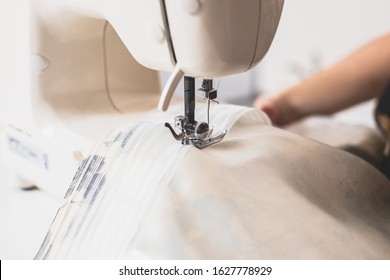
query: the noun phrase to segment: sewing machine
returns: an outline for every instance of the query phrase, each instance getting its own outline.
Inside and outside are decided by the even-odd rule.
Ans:
[[[164,1],[42,0],[13,0],[6,4],[0,0],[0,75],[1,103],[1,157],[19,180],[19,186],[37,185],[48,192],[33,192],[18,204],[12,197],[26,192],[5,193],[4,200],[11,205],[3,210],[2,224],[7,229],[2,243],[12,251],[29,246],[38,259],[299,259],[389,259],[389,228],[384,226],[388,220],[390,191],[388,180],[372,166],[350,154],[290,132],[272,127],[264,113],[249,108],[227,105],[219,105],[218,117],[202,119],[195,111],[194,78],[205,79],[198,91],[207,109],[217,96],[211,79],[248,70],[259,62],[269,47],[278,24],[283,0],[168,0]],[[38,199],[28,206],[32,194],[56,193],[61,197],[68,186],[68,190],[40,250],[36,242],[41,242],[52,217],[39,224],[45,214],[54,214],[58,208],[57,201],[37,207]],[[169,106],[173,91],[184,75],[184,113],[181,105]],[[158,70],[172,73],[165,87],[160,89]],[[31,243],[31,232],[37,229],[43,231]],[[158,117],[156,123],[142,122],[151,115]],[[337,127],[332,135],[337,135],[346,128]],[[24,224],[23,228],[11,229],[16,223]],[[24,13],[31,9],[31,21]],[[325,127],[322,123],[318,128],[322,133]],[[223,139],[225,129],[230,133]]]
[[[194,78],[204,79],[199,92],[209,105],[218,96],[211,79],[247,71],[258,64],[270,47],[281,15],[284,0],[168,0],[116,1],[94,0],[33,0],[29,2],[31,11],[31,23],[19,23],[19,31],[3,24],[1,38],[20,36],[12,51],[20,52],[16,65],[14,57],[8,57],[9,51],[3,45],[1,75],[11,78],[2,80],[1,94],[4,99],[1,119],[3,123],[2,140],[2,156],[13,171],[18,184],[23,187],[34,185],[62,196],[77,168],[95,142],[113,129],[132,120],[142,118],[142,113],[155,108],[165,111],[180,80],[185,76],[184,103],[184,114],[176,117],[166,124],[175,139],[184,144],[203,148],[221,141],[226,132],[223,127],[213,130],[209,121],[197,121],[195,114],[195,90]],[[167,71],[172,73],[164,88],[160,89],[158,71]],[[19,4],[9,1],[16,14]]]

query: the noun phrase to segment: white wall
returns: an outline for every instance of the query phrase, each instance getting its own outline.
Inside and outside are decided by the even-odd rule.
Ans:
[[[256,69],[256,89],[268,94],[274,93],[297,82],[305,76],[324,67],[331,65],[364,43],[382,34],[390,32],[390,0],[286,0],[280,24],[272,46],[265,58]]]

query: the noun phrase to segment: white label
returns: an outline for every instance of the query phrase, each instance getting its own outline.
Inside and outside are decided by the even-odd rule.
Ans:
[[[15,137],[11,136],[8,136],[8,148],[13,152],[40,167],[47,170],[49,169],[48,160],[48,155],[37,148],[29,145],[20,140]]]

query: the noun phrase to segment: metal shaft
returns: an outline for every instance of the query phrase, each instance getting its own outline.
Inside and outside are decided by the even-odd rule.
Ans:
[[[184,79],[184,95],[185,115],[188,119],[190,124],[195,124],[195,78],[185,76]]]

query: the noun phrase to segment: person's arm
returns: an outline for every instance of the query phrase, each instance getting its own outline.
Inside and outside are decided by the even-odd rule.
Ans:
[[[269,115],[274,123],[281,125],[286,124],[312,114],[330,114],[345,108],[370,99],[375,97],[381,94],[390,79],[390,33],[362,47],[332,67],[319,73],[297,85],[284,91],[279,94],[269,98],[260,98],[256,100],[254,106],[265,111]]]

